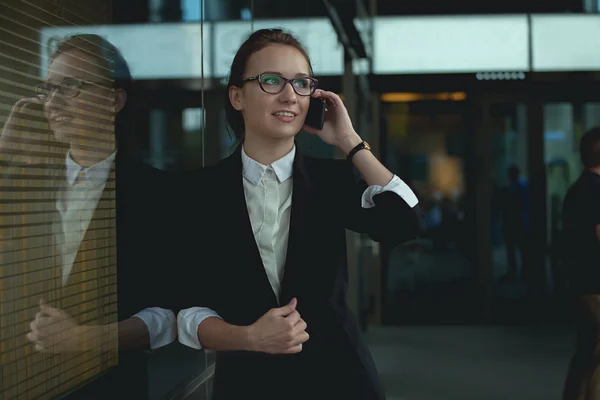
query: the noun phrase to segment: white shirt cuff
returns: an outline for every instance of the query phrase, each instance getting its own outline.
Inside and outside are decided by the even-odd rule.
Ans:
[[[398,176],[394,175],[388,184],[384,187],[376,185],[368,187],[363,194],[362,199],[362,208],[371,208],[375,206],[373,199],[374,196],[383,192],[388,191],[394,192],[398,195],[412,208],[419,203],[416,196],[409,186],[401,180]]]
[[[132,316],[142,320],[146,325],[149,332],[150,344],[150,348],[153,350],[167,345],[175,341],[177,332],[176,319],[174,314],[172,311],[156,307],[151,307],[143,310]]]
[[[179,311],[177,318],[177,323],[178,339],[181,344],[198,350],[202,349],[198,336],[198,327],[207,317],[217,317],[222,319],[216,312],[209,308],[203,307],[192,307]]]

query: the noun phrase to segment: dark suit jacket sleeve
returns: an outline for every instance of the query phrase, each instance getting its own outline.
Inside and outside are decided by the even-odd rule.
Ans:
[[[213,278],[217,265],[218,255],[210,248],[211,230],[210,226],[213,222],[213,215],[210,211],[213,206],[210,180],[212,176],[207,169],[180,174],[169,182],[169,198],[168,202],[169,215],[167,245],[167,250],[169,257],[165,282],[167,289],[163,297],[165,305],[177,315],[180,310],[197,306],[214,308]]]
[[[338,205],[339,218],[346,228],[356,232],[368,234],[373,241],[394,245],[414,239],[420,234],[422,226],[422,214],[419,204],[411,208],[397,193],[386,191],[373,196],[375,207],[369,208],[362,208],[362,195],[368,187],[365,181],[358,178],[358,175],[352,165],[345,161],[335,161],[335,169],[336,178],[332,178],[335,190],[334,195],[334,204]]]

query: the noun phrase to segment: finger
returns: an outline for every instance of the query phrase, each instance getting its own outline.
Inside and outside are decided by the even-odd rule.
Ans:
[[[300,319],[296,324],[294,327],[294,331],[295,333],[299,333],[304,331],[307,329],[307,325],[305,321],[302,319]]]
[[[287,305],[279,308],[274,309],[274,314],[278,316],[284,316],[284,317],[292,313],[296,308],[297,302],[296,298],[293,298]]]
[[[296,336],[292,342],[291,341],[290,347],[296,346],[300,344],[302,344],[309,340],[309,334],[306,332],[302,332]]]
[[[27,340],[34,343],[38,341],[40,339],[36,333],[32,332],[31,332],[26,335]]]
[[[318,94],[317,98],[321,98],[326,100],[326,101],[334,106],[337,106],[342,104],[341,98],[336,94],[330,91],[318,90],[319,94]]]
[[[48,318],[48,316],[42,311],[40,311],[36,313],[35,320],[38,324],[42,322],[44,320]]]
[[[44,347],[41,343],[36,343],[35,347],[36,351],[44,351],[45,348]]]
[[[286,317],[285,318],[291,325],[293,328],[301,319],[301,317],[297,310],[295,310]]]
[[[31,114],[27,111],[31,110],[38,111],[35,106],[40,106],[41,104],[38,99],[34,97],[35,98],[29,98],[23,99],[16,103],[14,108],[13,111],[17,113],[25,114],[26,115]]]
[[[27,105],[26,104],[31,100],[28,98],[23,98],[16,102],[13,108],[13,112],[18,112],[23,108]]]
[[[48,307],[44,299],[42,298],[41,297],[39,301],[39,305],[41,312],[41,313],[45,314],[45,311]]]
[[[43,299],[40,299],[40,308],[43,313],[47,316],[54,317],[58,317],[62,315],[62,311],[56,308],[51,307],[47,305]]]
[[[290,347],[283,352],[283,354],[294,354],[298,353],[302,351],[302,344],[298,344],[298,345]]]

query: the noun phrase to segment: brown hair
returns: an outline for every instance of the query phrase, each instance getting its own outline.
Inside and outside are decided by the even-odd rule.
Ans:
[[[57,44],[56,49],[51,57],[50,62],[54,61],[61,54],[77,50],[82,52],[93,60],[88,64],[97,66],[106,72],[107,85],[115,89],[123,89],[127,94],[129,99],[122,110],[115,116],[115,131],[117,146],[124,143],[120,139],[130,120],[129,114],[131,99],[131,93],[133,89],[133,81],[128,63],[118,49],[111,43],[101,36],[93,34],[80,34],[71,36]]]
[[[300,51],[305,58],[309,66],[309,72],[312,77],[313,71],[309,55],[296,37],[282,29],[274,29],[262,29],[254,32],[248,38],[240,47],[235,56],[231,66],[229,79],[226,90],[225,103],[225,112],[227,122],[232,129],[236,139],[236,144],[240,144],[244,140],[245,132],[245,125],[242,113],[234,108],[231,103],[229,97],[229,88],[233,86],[240,87],[242,86],[247,63],[251,55],[263,49],[269,45],[276,44],[285,45],[293,47]]]
[[[600,166],[600,127],[596,127],[587,131],[583,136],[580,141],[580,153],[582,162],[585,168],[592,168]]]

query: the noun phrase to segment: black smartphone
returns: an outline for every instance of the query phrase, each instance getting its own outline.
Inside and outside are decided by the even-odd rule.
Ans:
[[[305,124],[309,126],[318,130],[322,130],[324,125],[325,115],[326,101],[322,99],[318,98],[311,97],[309,107],[305,121]]]

